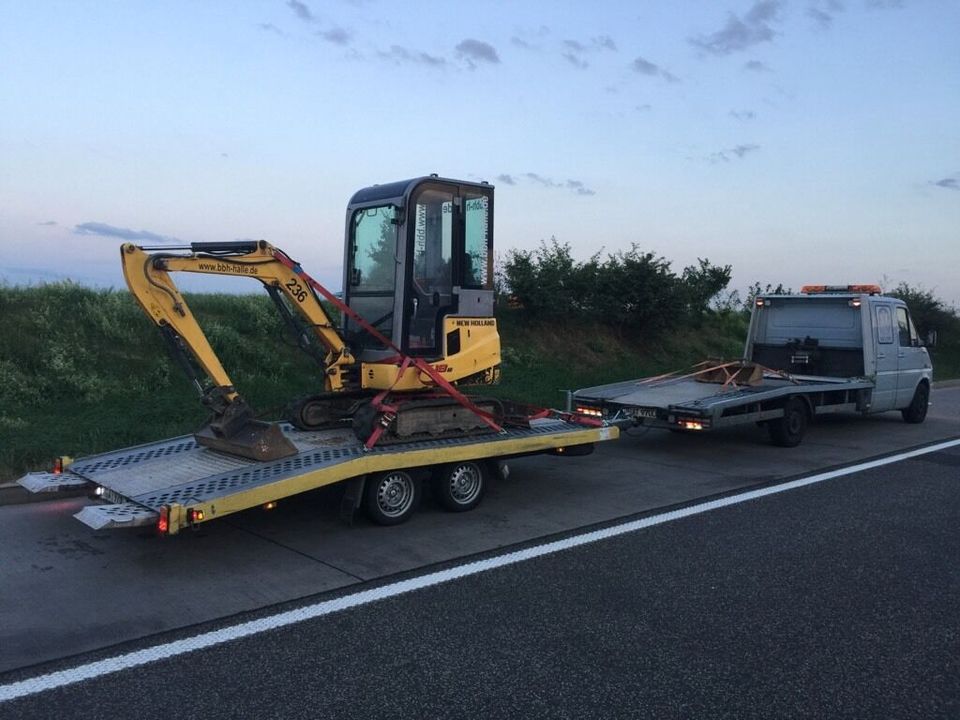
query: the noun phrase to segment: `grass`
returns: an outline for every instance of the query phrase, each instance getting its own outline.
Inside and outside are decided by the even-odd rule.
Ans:
[[[191,432],[202,426],[207,416],[181,369],[172,362],[157,330],[126,291],[94,290],[67,282],[27,288],[0,287],[0,468],[0,481],[12,480],[28,470],[45,468],[56,455],[80,456]],[[477,391],[542,406],[563,407],[562,391],[678,369],[708,357],[739,358],[746,330],[745,318],[731,313],[708,316],[699,327],[679,329],[664,338],[621,337],[599,324],[533,322],[520,310],[503,310],[498,316],[503,348],[502,384]],[[278,315],[266,296],[199,294],[187,298],[238,389],[263,416],[278,417],[289,400],[316,391],[321,384],[316,364],[289,343]],[[942,345],[933,352],[937,378],[960,377],[960,345]]]

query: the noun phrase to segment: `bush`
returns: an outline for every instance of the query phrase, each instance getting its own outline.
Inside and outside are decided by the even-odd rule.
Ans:
[[[705,259],[699,259],[697,265],[685,268],[679,276],[673,272],[669,261],[650,252],[641,251],[635,244],[628,250],[610,254],[602,261],[599,252],[584,263],[573,260],[570,245],[551,238],[549,243],[543,242],[536,251],[512,250],[502,265],[502,285],[532,317],[557,319],[566,318],[596,322],[623,332],[658,334],[667,328],[687,324],[707,312],[712,298],[726,288],[731,276],[731,266],[715,266]]]

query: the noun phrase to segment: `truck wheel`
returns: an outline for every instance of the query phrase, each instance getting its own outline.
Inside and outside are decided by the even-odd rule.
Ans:
[[[930,393],[929,386],[924,380],[918,384],[910,405],[902,409],[901,412],[903,419],[906,423],[917,424],[923,422],[926,416],[928,410]]]
[[[365,490],[365,507],[370,518],[378,525],[394,525],[402,523],[409,519],[418,507],[421,493],[420,482],[406,471],[396,470],[375,475],[368,479]]]
[[[484,468],[481,464],[470,461],[465,461],[442,466],[433,479],[433,488],[434,494],[439,503],[446,509],[453,512],[463,512],[473,509],[481,502],[486,486],[486,473]]]
[[[784,408],[784,416],[768,422],[768,428],[771,439],[774,444],[781,447],[794,447],[800,444],[805,434],[808,423],[808,414],[805,402],[800,397],[793,397],[788,400]]]

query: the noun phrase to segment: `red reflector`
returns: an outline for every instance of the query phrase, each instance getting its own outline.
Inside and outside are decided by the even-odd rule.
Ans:
[[[56,475],[62,474],[63,470],[63,457],[57,457],[54,462],[52,471]]]
[[[169,525],[168,516],[169,510],[167,506],[163,506],[160,510],[159,518],[157,524],[157,530],[161,533],[167,533],[169,529]]]

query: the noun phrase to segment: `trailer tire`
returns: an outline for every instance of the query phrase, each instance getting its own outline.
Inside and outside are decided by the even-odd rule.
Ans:
[[[809,420],[808,407],[801,397],[792,397],[785,404],[783,417],[768,422],[768,430],[773,444],[782,447],[795,447],[801,443],[806,432]]]
[[[421,494],[421,482],[408,472],[401,470],[393,470],[371,476],[366,482],[364,504],[368,515],[374,523],[387,526],[403,523],[413,515],[419,505]]]
[[[461,461],[439,467],[433,478],[433,493],[439,504],[449,511],[454,512],[463,512],[471,510],[477,506],[481,501],[486,488],[487,470],[483,464],[471,461]]]
[[[923,422],[927,414],[929,403],[930,388],[926,381],[921,381],[916,388],[914,395],[909,406],[901,410],[903,420],[907,423],[914,424],[918,424]]]

